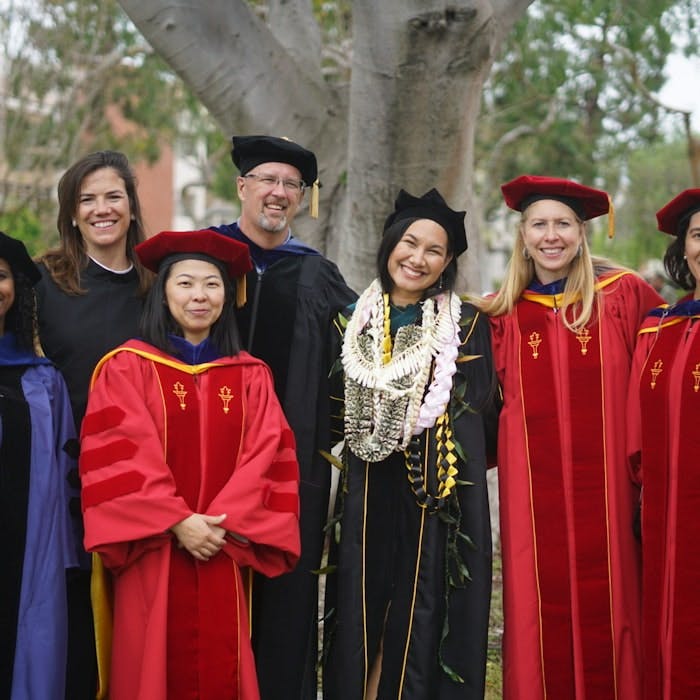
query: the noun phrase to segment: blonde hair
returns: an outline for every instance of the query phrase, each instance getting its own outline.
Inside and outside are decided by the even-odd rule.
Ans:
[[[562,296],[561,311],[563,323],[570,331],[577,332],[588,324],[591,319],[595,302],[598,301],[599,310],[602,303],[602,296],[595,288],[597,274],[620,267],[604,258],[591,256],[586,234],[586,222],[575,216],[581,230],[580,253],[571,262]],[[535,268],[533,260],[525,257],[522,235],[527,208],[523,213],[517,229],[513,251],[507,267],[504,281],[498,292],[492,296],[471,301],[483,311],[492,316],[498,316],[512,312],[523,293],[535,276]]]

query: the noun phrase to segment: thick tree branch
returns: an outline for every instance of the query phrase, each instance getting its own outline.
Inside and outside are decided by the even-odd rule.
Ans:
[[[310,75],[318,75],[321,57],[321,36],[317,21],[313,16],[311,0],[269,0],[268,26],[277,40],[294,59],[301,69]]]
[[[209,0],[205,2],[150,2],[146,0],[120,0],[120,4],[155,49],[185,81],[226,131],[266,130],[291,135],[320,132],[325,115],[317,106],[332,101],[318,68],[315,76],[302,72],[266,26],[243,0]]]

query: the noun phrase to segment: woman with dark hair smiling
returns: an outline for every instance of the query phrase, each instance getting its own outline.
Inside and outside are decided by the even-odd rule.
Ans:
[[[700,697],[700,678],[697,671],[700,647],[696,632],[700,623],[700,607],[697,596],[700,572],[697,568],[700,539],[698,504],[700,497],[700,475],[698,470],[700,399],[700,189],[688,189],[679,194],[657,213],[658,229],[672,237],[664,259],[669,278],[689,293],[673,305],[664,304],[651,311],[640,328],[633,362],[628,409],[630,420],[629,452],[642,487],[641,511],[643,566],[642,599],[643,622],[644,700],[689,700]]]
[[[451,210],[436,189],[416,198],[402,189],[386,222],[377,258],[378,277],[336,324],[342,344],[336,413],[344,416],[344,424],[337,426],[339,438],[345,438],[338,510],[339,542],[329,558],[338,570],[328,578],[326,641],[328,650],[323,689],[328,700],[370,700],[401,697],[410,700],[483,700],[491,578],[491,538],[486,481],[486,448],[495,431],[495,382],[487,319],[453,292],[457,257],[467,249],[463,212]]]
[[[115,151],[98,151],[81,158],[64,173],[58,185],[59,212],[57,218],[59,245],[39,258],[42,278],[37,290],[40,331],[44,351],[60,368],[68,384],[78,429],[85,410],[90,376],[98,360],[108,351],[135,334],[144,296],[151,282],[151,275],[139,262],[134,252],[135,245],[146,240],[135,178],[126,156]]]
[[[134,247],[145,238],[135,176],[125,155],[114,151],[100,151],[86,154],[67,169],[58,183],[58,224],[59,244],[41,257],[39,263],[42,278],[37,286],[39,332],[44,352],[60,370],[68,387],[77,433],[85,411],[90,377],[97,362],[105,353],[136,334],[144,295],[152,276],[135,257]],[[89,588],[90,578],[90,558],[82,551],[78,567],[68,573],[69,619],[69,650],[66,695],[71,700],[93,700],[96,686],[95,646]],[[72,508],[78,540],[82,540],[82,525],[77,500]],[[75,487],[79,487],[77,472],[70,477]]]
[[[247,245],[209,230],[189,232],[162,232],[136,247],[140,260],[158,275],[147,299],[141,326],[141,339],[128,341],[105,356],[96,368],[82,430],[80,464],[86,549],[97,553],[110,575],[114,590],[111,674],[100,668],[100,696],[116,700],[257,699],[259,695],[249,634],[246,591],[241,570],[248,567],[272,577],[292,569],[299,556],[298,468],[294,438],[276,397],[268,366],[240,350],[234,311],[236,297],[232,280],[240,290],[251,264]],[[101,600],[96,600],[96,621],[103,624]],[[98,635],[98,658],[102,651],[103,635]]]

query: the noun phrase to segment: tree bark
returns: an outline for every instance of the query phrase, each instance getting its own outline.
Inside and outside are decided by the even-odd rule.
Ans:
[[[321,216],[317,223],[302,214],[295,222],[295,232],[338,262],[349,284],[360,291],[374,275],[374,260],[384,218],[393,208],[393,202],[401,186],[417,196],[436,186],[454,209],[466,209],[470,251],[466,254],[468,283],[462,279],[461,288],[479,289],[479,235],[471,212],[475,125],[479,114],[482,86],[509,30],[534,0],[356,0],[353,4],[353,54],[350,86],[334,85],[322,79],[318,33],[309,0],[292,3],[276,0],[270,3],[267,25],[243,0],[209,0],[205,3],[164,0],[118,0],[144,36],[195,93],[228,133],[268,133],[290,137],[316,152],[322,184]]]

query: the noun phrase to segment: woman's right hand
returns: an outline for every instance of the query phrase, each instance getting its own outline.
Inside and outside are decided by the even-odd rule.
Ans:
[[[194,513],[170,528],[178,540],[178,545],[186,550],[195,558],[201,561],[207,561],[221,550],[226,541],[220,532],[224,532],[221,527],[216,527],[226,519],[226,514],[212,516],[198,513]]]

